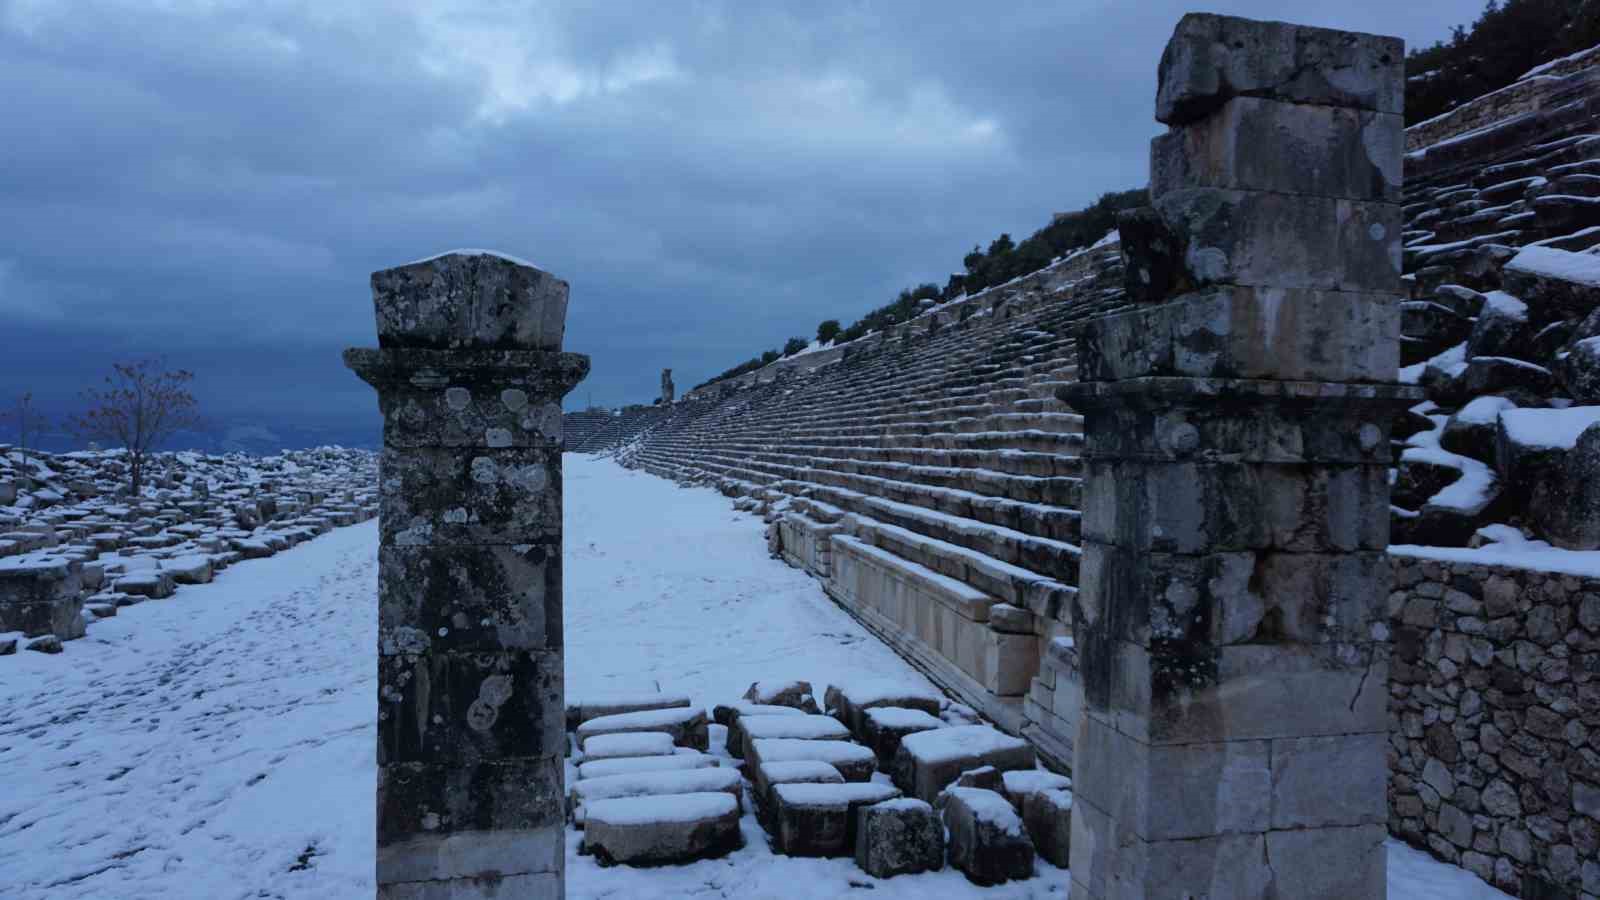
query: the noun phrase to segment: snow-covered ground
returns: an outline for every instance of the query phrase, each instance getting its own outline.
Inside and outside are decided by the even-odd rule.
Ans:
[[[189,898],[361,898],[372,892],[376,526],[371,522],[339,530],[273,557],[232,567],[210,585],[188,587],[174,598],[128,608],[56,657],[24,652],[0,660],[0,898],[184,899]],[[708,489],[687,489],[603,461],[566,456],[566,630],[569,693],[660,684],[708,704],[735,698],[755,678],[797,676],[824,683],[850,673],[921,678],[826,598],[813,580],[767,557],[760,522]],[[657,869],[599,868],[590,858],[569,856],[569,898],[836,898],[870,887],[874,897],[1065,897],[1066,873],[1041,861],[1034,880],[980,891],[952,872],[877,881],[844,860],[797,860],[771,855],[754,820],[746,817],[746,848],[724,859]],[[1504,900],[1470,874],[1391,842],[1389,875],[1391,900]]]

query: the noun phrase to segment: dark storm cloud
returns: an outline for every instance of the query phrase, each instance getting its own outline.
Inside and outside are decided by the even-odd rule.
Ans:
[[[561,3],[84,3],[0,1],[0,395],[31,388],[58,406],[115,358],[156,353],[199,372],[204,403],[220,419],[374,420],[371,397],[338,362],[339,347],[372,342],[368,272],[455,246],[489,246],[532,259],[573,283],[567,348],[594,356],[594,372],[571,400],[612,404],[651,399],[662,366],[685,387],[833,316],[848,321],[914,281],[943,281],[966,250],[1006,229],[1019,236],[1103,193],[1144,183],[1156,62],[1182,3]],[[1475,15],[1479,0],[1416,4],[1354,0],[1339,6],[1227,2],[1218,11],[1390,33],[1429,43]]]

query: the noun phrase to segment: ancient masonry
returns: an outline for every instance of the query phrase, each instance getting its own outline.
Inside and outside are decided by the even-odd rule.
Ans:
[[[564,737],[561,552],[561,398],[588,373],[588,357],[561,352],[568,284],[524,263],[480,251],[459,251],[376,273],[371,277],[380,348],[347,350],[345,363],[377,390],[385,427],[380,479],[377,871],[378,897],[562,897],[564,864],[562,805]]]
[[[98,451],[51,454],[0,446],[0,657],[15,653],[19,646],[47,653],[63,652],[63,642],[82,637],[93,623],[139,602],[167,599],[184,586],[210,582],[216,574],[241,561],[266,557],[339,527],[370,519],[376,512],[375,455],[369,451],[327,448],[293,451],[261,458],[241,454],[159,453],[147,460],[148,484],[140,497],[127,496],[126,464],[119,453]]]
[[[662,369],[661,380],[661,390],[658,402],[665,405],[669,405],[673,403],[675,398],[675,387],[671,375],[672,369]]]
[[[1080,337],[1080,381],[1057,394],[1085,415],[1083,558],[1072,616],[1083,700],[1075,744],[1071,893],[1084,899],[1193,896],[1379,898],[1386,896],[1387,582],[1389,426],[1395,412],[1422,399],[1420,390],[1398,385],[1403,49],[1400,39],[1191,14],[1181,21],[1161,60],[1156,117],[1171,129],[1152,143],[1151,212],[1143,215],[1140,246],[1124,245],[1153,306],[1092,321]]]
[[[1106,512],[1102,471],[1150,480],[1228,445],[1257,453],[1232,467],[1244,479],[1283,479],[1285,505],[1258,511],[1262,526],[1314,509],[1318,499],[1360,501],[1325,511],[1327,527],[1288,535],[1241,532],[1238,552],[1217,552],[1238,519],[1200,519],[1207,544],[1169,552],[1172,566],[1243,560],[1278,580],[1233,596],[1227,580],[1195,582],[1194,591],[1253,603],[1257,640],[1235,645],[1231,610],[1177,648],[1233,663],[1258,655],[1270,663],[1331,653],[1324,680],[1367,674],[1348,715],[1372,714],[1373,686],[1388,689],[1388,717],[1349,733],[1387,739],[1385,772],[1389,801],[1383,812],[1332,803],[1311,814],[1317,829],[1354,818],[1363,835],[1387,818],[1388,831],[1521,897],[1600,899],[1600,583],[1571,564],[1550,562],[1536,541],[1576,551],[1600,550],[1600,145],[1600,47],[1534,70],[1508,88],[1404,131],[1404,194],[1394,193],[1396,142],[1377,103],[1351,99],[1367,69],[1305,65],[1291,81],[1263,88],[1280,61],[1313,51],[1326,32],[1269,26],[1258,69],[1229,72],[1228,57],[1252,47],[1205,40],[1188,73],[1215,72],[1217,86],[1164,96],[1176,128],[1156,144],[1151,182],[1164,210],[1198,214],[1174,223],[1153,210],[1127,217],[1116,234],[1016,281],[946,303],[874,334],[691,391],[674,403],[627,407],[587,433],[581,447],[684,483],[711,485],[768,520],[772,552],[815,575],[833,598],[948,691],[1007,732],[1025,737],[1048,767],[1070,771],[1084,711],[1083,680],[1108,678],[1092,622],[1077,622],[1091,591],[1128,589],[1101,577],[1128,549],[1094,523]],[[1080,413],[1138,421],[1140,370],[1172,382],[1188,430],[1128,432],[1129,441],[1106,446]],[[1085,323],[1120,313],[1155,322],[1128,357],[1093,343],[1134,337]],[[1200,414],[1192,385],[1223,380],[1288,383],[1280,395],[1223,392]],[[1422,389],[1427,399],[1384,413],[1379,402],[1393,380]],[[1206,502],[1198,479],[1160,494],[1151,515],[1176,515],[1167,498]],[[1269,848],[1299,811],[1283,805],[1253,833]],[[1310,603],[1282,603],[1282,578],[1332,568],[1300,592]],[[1389,556],[1382,555],[1382,469],[1392,478]],[[1276,727],[1317,729],[1297,695]],[[1135,654],[1173,650],[1171,637],[1138,633]],[[1258,739],[1312,748],[1322,736],[1287,731]],[[1330,204],[1346,227],[1308,242]],[[1220,513],[1244,515],[1261,496],[1242,489]],[[1283,345],[1271,358],[1251,354],[1252,330]],[[1325,624],[1291,616],[1323,607],[1352,614]],[[1272,254],[1235,258],[1207,251],[1267,244]],[[1326,384],[1334,399],[1301,399],[1293,384]],[[1226,687],[1249,673],[1197,668]],[[1170,620],[1106,623],[1106,627],[1174,628]],[[1227,732],[1240,753],[1256,747],[1237,724]],[[1399,306],[1399,378],[1394,364],[1392,306]],[[1354,35],[1329,53],[1381,46]],[[1189,601],[1182,590],[1153,607],[1170,613]],[[1208,434],[1243,423],[1278,432]],[[1286,160],[1250,150],[1284,141]],[[1297,165],[1300,187],[1273,189]],[[1297,299],[1265,319],[1273,296]],[[1316,785],[1276,784],[1279,798]],[[1352,352],[1363,327],[1379,338]],[[1371,803],[1369,789],[1336,798]],[[1397,227],[1403,276],[1394,281]],[[1154,683],[1131,695],[1157,699]]]

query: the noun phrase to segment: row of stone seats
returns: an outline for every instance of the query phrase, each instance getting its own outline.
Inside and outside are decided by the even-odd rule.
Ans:
[[[1072,328],[1085,318],[1121,306],[1120,257],[1114,248],[1091,251],[1031,277],[924,316],[816,371],[728,394],[713,408],[673,418],[646,435],[626,462],[679,481],[710,483],[732,496],[750,497],[774,519],[775,550],[824,579],[831,594],[902,651],[925,660],[942,682],[1014,733],[1029,727],[1025,698],[1039,670],[1042,643],[1065,633],[1078,566],[1081,418],[1055,399],[1055,388],[1077,378]],[[1054,758],[1068,759],[1064,743],[1056,743]]]
[[[563,414],[562,435],[564,447],[570,450],[582,446],[601,428],[611,423],[615,414],[608,408],[591,408]]]

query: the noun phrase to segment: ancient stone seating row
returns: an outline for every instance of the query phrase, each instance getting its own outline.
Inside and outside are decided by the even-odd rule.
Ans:
[[[977,885],[1033,877],[1036,853],[1064,868],[1070,851],[1071,780],[1038,767],[1028,743],[979,723],[932,691],[890,681],[868,680],[828,688],[824,715],[808,682],[756,682],[738,702],[715,707],[726,756],[713,753],[706,716],[685,697],[656,693],[589,698],[568,704],[567,722],[579,755],[569,775],[568,815],[573,827],[584,831],[580,850],[606,864],[654,865],[720,856],[743,845],[739,819],[750,806],[776,854],[812,857],[852,857],[866,873],[883,879],[941,869],[947,861]]]
[[[898,648],[927,662],[944,683],[1012,731],[1026,727],[1023,704],[1039,665],[1041,641],[1064,633],[1078,568],[1081,419],[1053,397],[1058,386],[1076,379],[1074,324],[1121,302],[1111,258],[1102,258],[1101,277],[1081,279],[1065,296],[1015,295],[987,314],[930,328],[913,329],[809,374],[730,396],[718,408],[658,427],[628,458],[629,463],[677,480],[710,483],[731,496],[747,496],[771,512],[781,554],[825,579],[827,590]]]
[[[597,431],[610,423],[613,417],[612,410],[601,408],[592,408],[563,414],[563,441],[565,449],[570,450],[583,446]]]

